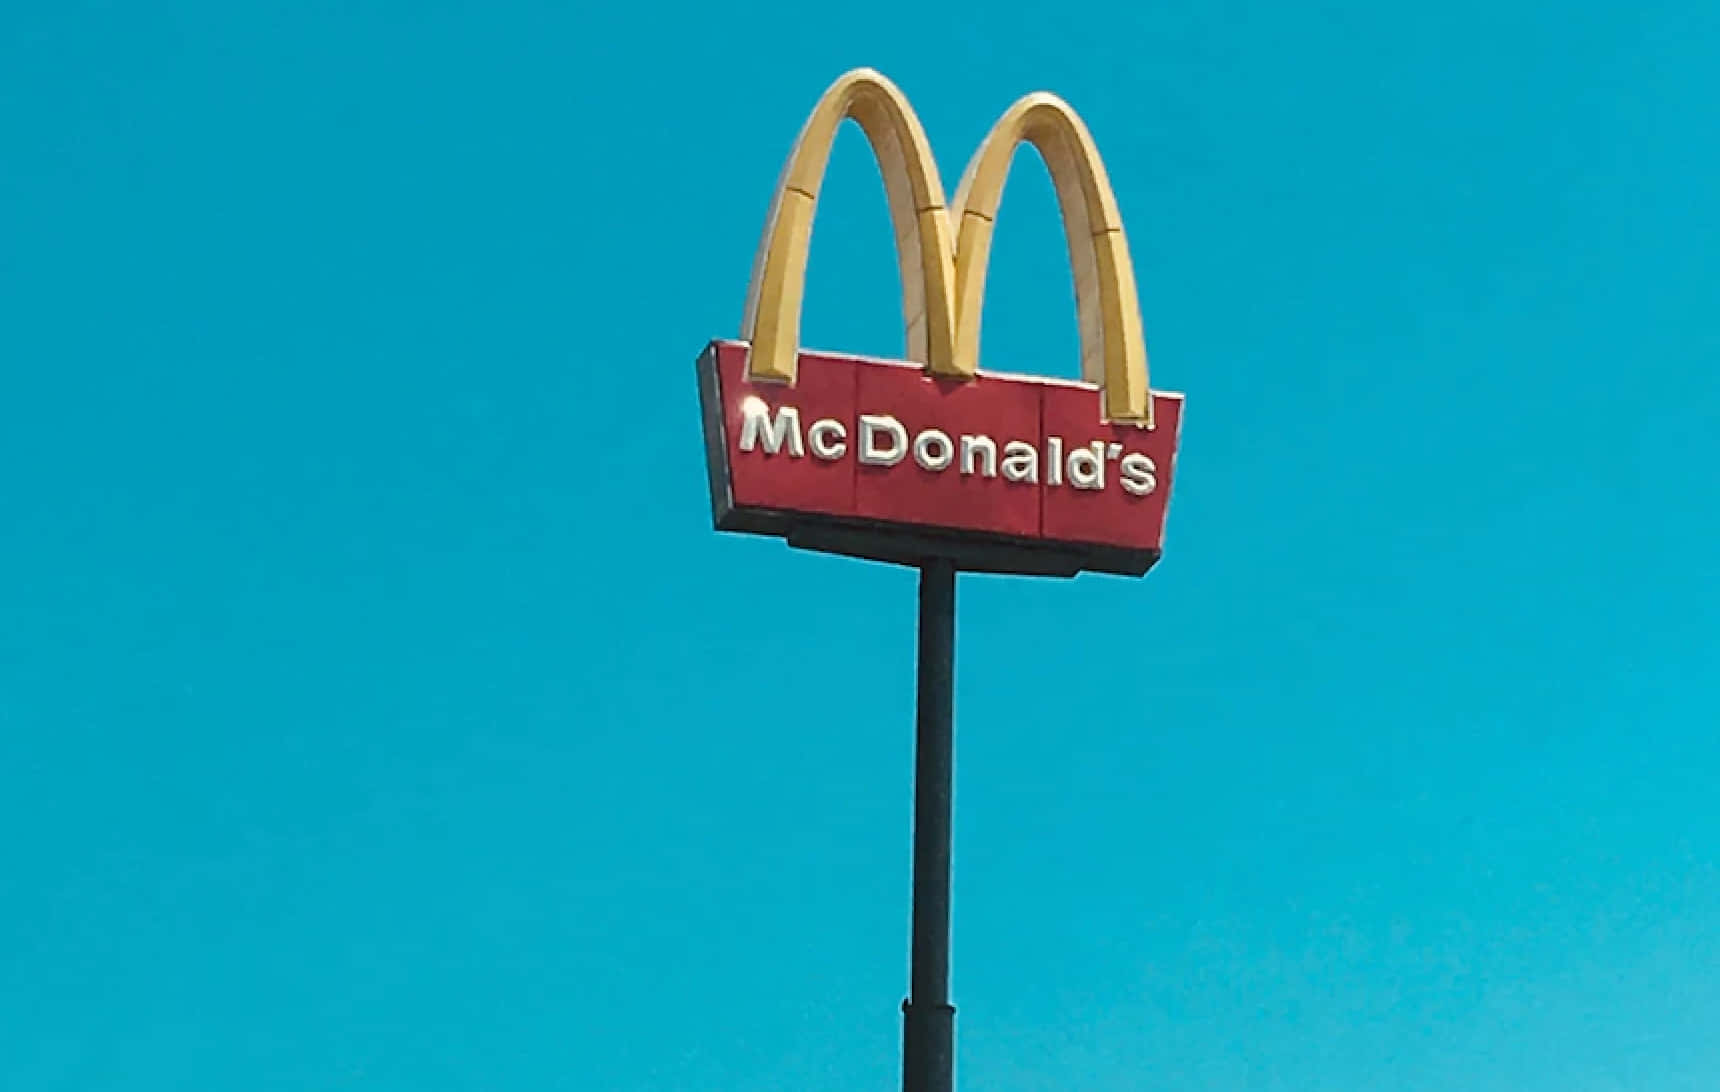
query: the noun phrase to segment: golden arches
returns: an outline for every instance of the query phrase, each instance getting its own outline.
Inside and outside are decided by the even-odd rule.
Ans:
[[[1083,377],[1104,387],[1106,418],[1153,427],[1145,345],[1132,264],[1114,194],[1090,133],[1068,105],[1055,96],[1037,92],[1016,102],[990,131],[966,170],[955,204],[956,239],[926,135],[907,100],[891,81],[869,68],[844,74],[824,93],[798,137],[780,179],[754,267],[741,336],[750,343],[749,378],[792,383],[796,373],[805,270],[817,197],[838,127],[850,117],[861,125],[878,161],[884,181],[898,251],[908,358],[925,364],[932,374],[964,379],[976,376],[984,289],[996,213],[1015,148],[1031,143],[1047,164],[1058,196],[1073,268],[1082,341]]]

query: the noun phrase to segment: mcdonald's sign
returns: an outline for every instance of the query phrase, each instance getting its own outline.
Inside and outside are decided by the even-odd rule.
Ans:
[[[1008,109],[985,137],[948,206],[926,135],[904,94],[878,72],[862,68],[843,75],[823,94],[794,144],[775,193],[756,258],[739,339],[712,341],[698,363],[714,523],[719,530],[781,536],[794,546],[908,564],[942,556],[969,570],[1054,575],[1091,571],[1143,575],[1160,557],[1184,398],[1151,390],[1132,264],[1114,193],[1090,133],[1068,104],[1048,93],[1029,94]],[[883,176],[897,246],[906,333],[906,360],[884,360],[801,349],[799,331],[804,277],[818,195],[837,129],[850,118],[864,131]],[[1082,379],[1076,382],[981,369],[978,337],[994,222],[1011,159],[1023,141],[1037,148],[1055,184],[1072,264],[1081,337]]]

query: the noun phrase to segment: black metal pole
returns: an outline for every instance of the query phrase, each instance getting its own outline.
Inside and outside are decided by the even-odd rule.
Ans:
[[[951,562],[940,560],[927,562],[920,569],[919,591],[917,723],[914,798],[910,995],[904,1003],[903,1092],[953,1092],[954,1009],[948,1000],[950,924],[951,820],[953,758],[953,692],[956,571]]]

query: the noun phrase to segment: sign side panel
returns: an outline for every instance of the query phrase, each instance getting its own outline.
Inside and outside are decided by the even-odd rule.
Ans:
[[[722,405],[718,364],[718,345],[712,342],[701,354],[696,363],[700,406],[713,524],[716,529],[724,529],[733,510],[733,500],[721,409]]]

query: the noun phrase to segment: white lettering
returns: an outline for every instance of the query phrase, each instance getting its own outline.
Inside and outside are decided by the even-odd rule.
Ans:
[[[859,460],[862,464],[877,466],[894,466],[906,456],[908,444],[907,432],[900,422],[891,415],[860,415],[859,420],[861,434],[860,439]],[[879,446],[878,441],[880,434],[887,435],[892,442],[888,449]]]
[[[940,471],[950,466],[955,456],[955,446],[948,434],[936,429],[928,429],[921,432],[916,436],[913,449],[914,459],[919,466],[928,471]]]
[[[1002,475],[1007,481],[1021,483],[1037,483],[1039,454],[1033,446],[1021,441],[1010,441],[1005,445],[1002,466]]]
[[[841,458],[846,450],[846,429],[842,423],[833,419],[820,419],[812,424],[808,431],[808,443],[813,455],[822,460],[831,461]]]
[[[1153,458],[1142,452],[1125,453],[1123,444],[1102,440],[1076,446],[1060,436],[1046,436],[1043,452],[1035,443],[1015,439],[1001,444],[985,434],[952,435],[938,428],[927,428],[912,436],[899,419],[889,414],[863,414],[858,416],[858,434],[851,445],[848,424],[836,418],[818,418],[803,430],[800,410],[792,406],[771,406],[762,398],[752,394],[742,400],[739,450],[802,458],[809,452],[818,460],[831,463],[847,457],[851,446],[860,464],[885,468],[896,466],[912,454],[915,465],[934,474],[955,466],[959,454],[960,474],[1037,485],[1043,479],[1046,486],[1068,486],[1085,491],[1103,491],[1107,486],[1106,463],[1118,463],[1117,482],[1133,497],[1151,496],[1159,488],[1158,468]]]
[[[798,409],[786,406],[779,407],[774,422],[770,420],[769,406],[757,396],[750,396],[742,402],[743,421],[739,449],[745,453],[755,450],[762,431],[766,454],[778,454],[786,444],[791,457],[802,457],[804,453]]]
[[[1132,453],[1123,457],[1120,464],[1122,488],[1137,496],[1145,496],[1151,494],[1157,487],[1155,462],[1147,455],[1140,453]]]
[[[1067,461],[1069,481],[1075,488],[1085,490],[1102,490],[1105,483],[1104,441],[1095,441],[1089,445],[1075,448],[1069,452]]]
[[[982,435],[961,435],[962,474],[967,475],[978,473],[988,478],[997,476],[998,451],[995,442],[989,437]],[[978,465],[983,458],[983,466]]]

